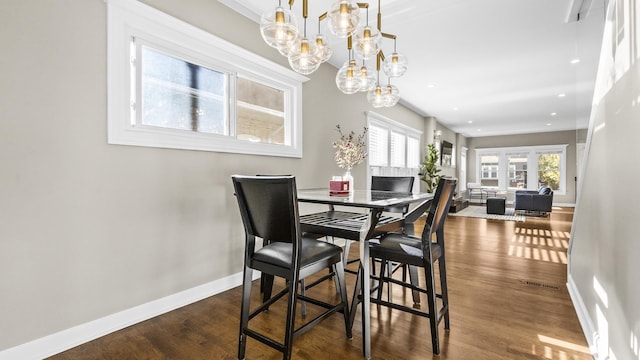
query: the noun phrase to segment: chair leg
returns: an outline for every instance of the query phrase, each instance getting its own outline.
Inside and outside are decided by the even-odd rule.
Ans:
[[[450,314],[448,304],[448,293],[446,271],[446,264],[444,252],[438,260],[439,269],[442,298],[443,306],[445,310],[444,317],[444,329],[449,331],[450,327],[450,323],[449,314]]]
[[[391,278],[392,278],[393,274],[393,266],[394,266],[393,262],[389,261],[387,263],[387,267],[388,277]],[[388,282],[387,285],[387,300],[390,301],[391,301],[391,282]],[[383,273],[381,269],[381,271],[381,276]]]
[[[352,331],[351,327],[349,323],[350,322],[349,307],[347,298],[346,285],[344,274],[344,267],[341,261],[333,265],[333,270],[335,274],[334,278],[338,284],[337,289],[339,291],[343,305],[344,305],[343,312],[345,324],[346,333],[348,338],[352,338]]]
[[[303,296],[307,295],[306,294],[305,284],[305,280],[303,279],[301,280],[300,281],[300,294]],[[306,316],[307,312],[306,302],[305,301],[301,301],[301,314],[304,318]]]
[[[284,342],[283,360],[287,360],[291,359],[292,351],[292,347],[294,335],[294,332],[296,305],[298,294],[297,296],[299,282],[295,276],[293,277],[295,278],[288,282],[289,292],[288,297],[288,301],[286,323]]]
[[[439,346],[439,341],[438,326],[437,317],[438,311],[436,307],[436,298],[435,287],[434,272],[433,263],[425,264],[424,272],[425,271],[426,288],[427,292],[427,298],[430,326],[432,342],[432,349],[434,354],[438,355],[440,351]]]
[[[406,265],[408,268],[410,283],[414,286],[419,286],[418,268],[415,266],[410,265]],[[412,290],[412,294],[414,305],[419,305],[420,303],[420,292],[416,290]]]
[[[272,292],[274,280],[274,276],[272,275],[262,273],[261,278],[261,288],[263,295],[263,303],[270,299],[272,295]]]
[[[245,360],[245,354],[247,338],[245,331],[248,327],[250,308],[251,291],[252,281],[252,269],[245,266],[244,270],[244,274],[242,294],[241,314],[240,319],[239,339],[238,354],[238,359]]]
[[[388,262],[386,259],[380,259],[380,263],[381,265],[380,270],[380,274],[379,278],[380,278],[378,285],[377,294],[377,300],[381,300],[383,288],[385,282],[384,278],[386,269]],[[387,299],[390,300],[389,298],[390,294],[388,289]],[[390,289],[390,283],[388,283],[386,288]]]

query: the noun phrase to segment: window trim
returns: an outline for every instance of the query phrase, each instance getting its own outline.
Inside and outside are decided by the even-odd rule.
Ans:
[[[107,64],[108,68],[108,117],[108,144],[114,144],[261,155],[302,158],[302,85],[308,78],[224,40],[194,26],[137,1],[129,0],[107,0],[108,46]],[[290,125],[290,145],[256,143],[235,139],[235,129],[231,129],[229,135],[208,134],[147,126],[136,126],[131,124],[131,95],[134,90],[131,81],[131,65],[130,44],[132,37],[143,39],[145,43],[158,44],[162,47],[170,47],[171,53],[179,52],[207,66],[214,64],[216,71],[229,70],[232,78],[229,85],[235,84],[235,76],[242,76],[285,91],[285,124]],[[235,89],[230,97],[230,116],[236,116]],[[235,123],[235,117],[229,123]]]
[[[482,179],[481,158],[484,155],[498,155],[498,188],[511,191],[518,190],[517,188],[508,187],[508,155],[515,153],[528,153],[528,166],[527,170],[528,182],[528,190],[537,190],[537,188],[531,188],[532,184],[537,187],[538,181],[538,154],[545,153],[560,153],[560,178],[559,189],[553,191],[558,195],[566,195],[567,165],[567,150],[568,144],[561,144],[557,145],[528,146],[518,147],[490,148],[481,148],[475,149],[476,157],[476,179]]]

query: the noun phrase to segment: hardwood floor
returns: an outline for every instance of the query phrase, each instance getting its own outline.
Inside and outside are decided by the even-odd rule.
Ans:
[[[451,318],[451,331],[445,332],[441,322],[441,356],[432,355],[428,320],[395,310],[372,306],[372,357],[379,359],[592,359],[566,288],[566,255],[573,212],[572,208],[555,208],[549,218],[527,217],[526,222],[501,221],[459,217],[448,217],[446,225],[446,249]],[[79,359],[236,359],[241,292],[239,287],[103,337],[52,357],[56,360]],[[294,341],[294,359],[362,359],[360,320],[355,321],[352,340],[346,338],[342,316],[332,316]],[[282,334],[284,304],[283,300],[252,322],[274,334]],[[254,340],[248,340],[247,359],[280,359],[280,353]],[[315,295],[337,300],[332,282],[327,282],[313,289]],[[394,301],[411,301],[411,294],[398,288],[393,293]],[[348,275],[348,290],[353,288],[354,276]],[[257,304],[258,284],[254,283],[253,296]],[[357,256],[357,246],[353,246],[351,256]],[[309,316],[313,315],[313,306],[308,306]]]

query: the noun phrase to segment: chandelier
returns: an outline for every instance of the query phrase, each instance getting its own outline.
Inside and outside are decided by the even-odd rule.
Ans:
[[[357,2],[353,0],[336,0],[327,11],[318,17],[318,32],[314,39],[307,38],[308,0],[303,0],[302,13],[303,23],[301,32],[295,17],[290,10],[296,0],[288,0],[289,9],[283,8],[280,0],[277,7],[264,13],[261,18],[260,27],[261,34],[265,42],[287,58],[292,69],[297,72],[306,75],[310,74],[317,70],[322,63],[328,61],[333,53],[327,37],[321,33],[321,21],[327,19],[330,32],[335,36],[347,40],[348,61],[336,73],[336,84],[339,90],[346,94],[366,92],[368,101],[373,107],[392,107],[400,100],[398,88],[391,84],[391,79],[402,76],[406,72],[408,62],[406,57],[396,51],[396,36],[381,31],[381,19],[380,0],[378,0],[377,28],[369,27],[368,10],[369,4]],[[394,46],[392,56],[386,57],[381,48],[381,43],[384,38],[393,40]],[[387,77],[387,86],[380,86],[380,72],[381,68]],[[376,64],[375,72],[367,67],[366,62],[375,59]],[[366,20],[361,24],[361,9],[366,9]]]

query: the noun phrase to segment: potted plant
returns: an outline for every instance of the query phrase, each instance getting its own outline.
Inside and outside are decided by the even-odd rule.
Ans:
[[[429,144],[427,147],[427,152],[424,159],[424,162],[420,164],[420,173],[419,173],[421,180],[427,184],[427,191],[430,193],[434,193],[441,175],[437,174],[442,170],[438,168],[437,164],[439,157],[439,153],[434,144]]]

